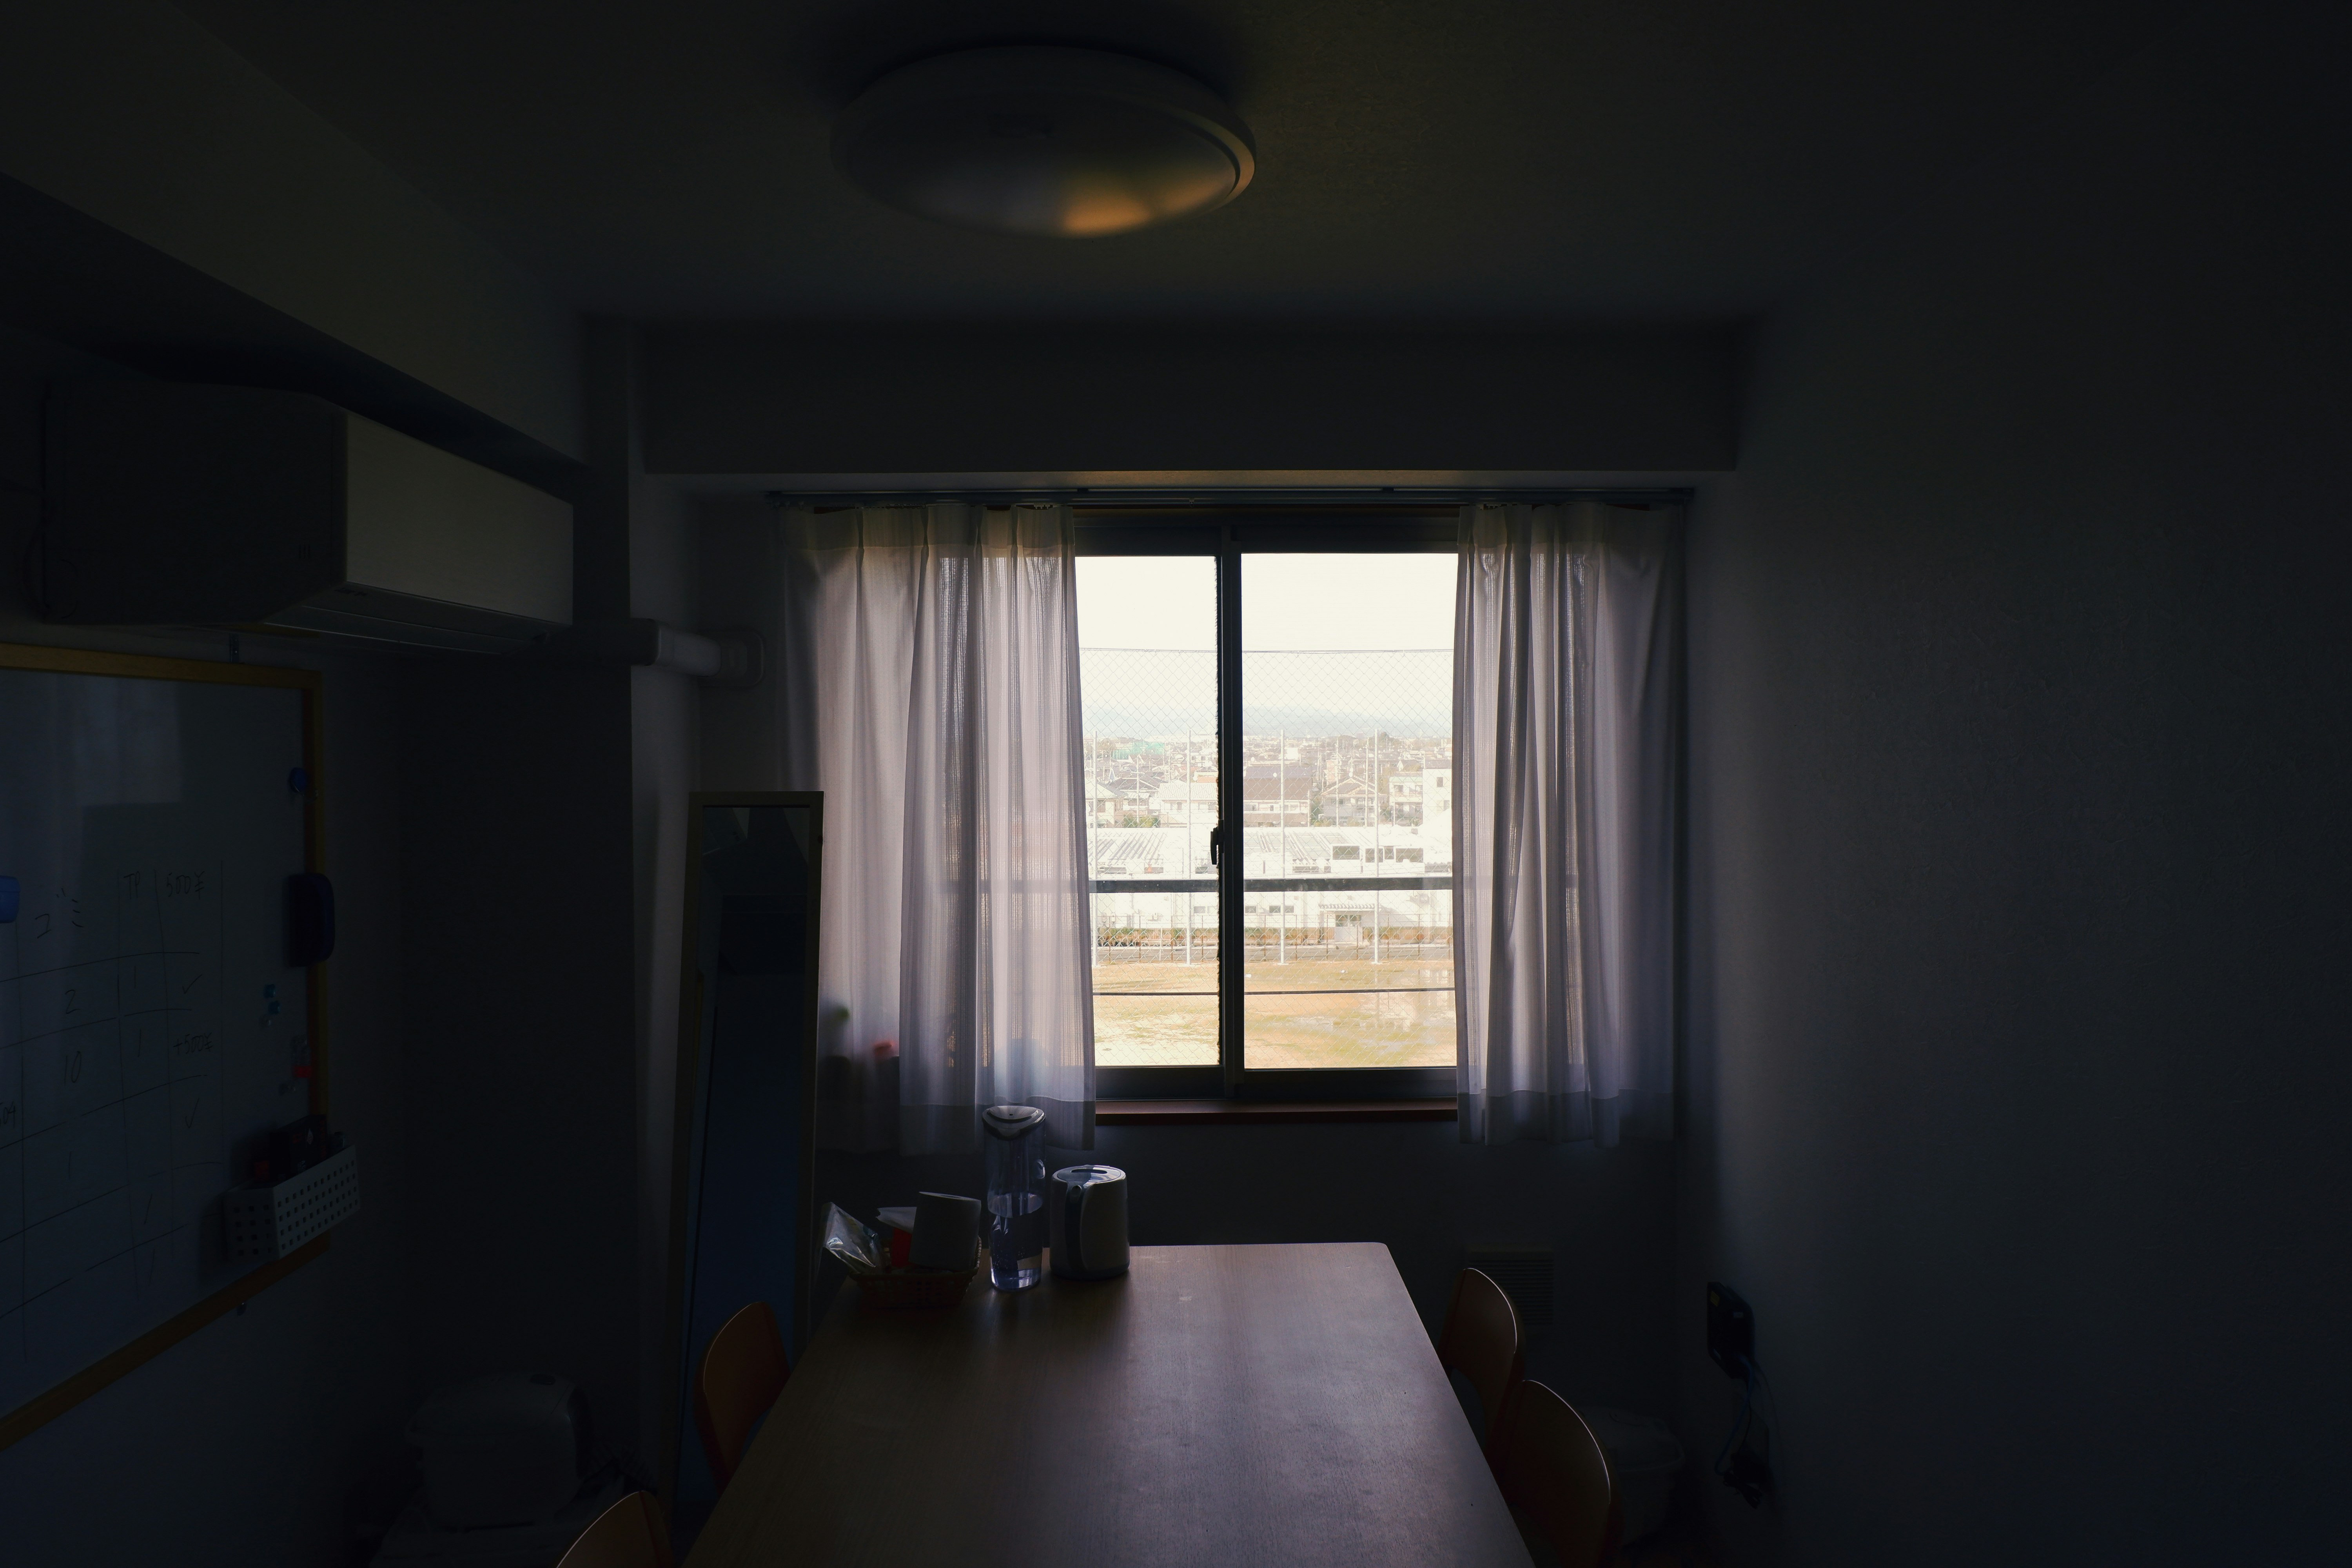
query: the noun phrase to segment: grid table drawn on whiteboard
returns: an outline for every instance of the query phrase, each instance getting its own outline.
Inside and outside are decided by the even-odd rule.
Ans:
[[[0,1314],[20,1316],[21,1347],[0,1342],[0,1370],[13,1358],[35,1382],[70,1371],[133,1331],[163,1264],[176,1255],[193,1273],[200,1262],[201,1197],[227,1185],[220,1107],[218,865],[167,865],[109,872],[89,887],[26,888],[11,973],[0,986],[0,1229],[16,1231],[0,1247],[22,1255],[0,1265]]]
[[[19,753],[0,763],[0,872],[19,878],[18,918],[0,927],[0,1414],[7,1411],[215,1291],[250,1266],[229,1258],[222,1227],[222,1195],[243,1176],[256,1137],[308,1108],[289,1064],[299,1057],[305,978],[283,965],[275,891],[302,863],[299,817],[281,801],[287,752],[300,737],[297,694],[71,676],[0,672],[0,720],[25,718],[68,752],[30,764]],[[125,709],[144,705],[161,723],[121,722]]]

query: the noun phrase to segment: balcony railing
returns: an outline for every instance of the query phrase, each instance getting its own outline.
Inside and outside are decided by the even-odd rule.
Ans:
[[[1361,876],[1347,871],[1338,871],[1285,878],[1244,878],[1244,892],[1313,889],[1328,891],[1358,890],[1372,891],[1451,889],[1454,879],[1450,872],[1411,876]],[[1121,875],[1091,879],[1090,886],[1095,892],[1129,892],[1207,893],[1219,891],[1220,882],[1216,878],[1150,879]]]

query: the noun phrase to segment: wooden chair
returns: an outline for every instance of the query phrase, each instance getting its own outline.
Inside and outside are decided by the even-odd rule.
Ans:
[[[755,1301],[740,1310],[713,1335],[704,1352],[694,1384],[694,1415],[709,1469],[722,1493],[741,1460],[755,1422],[774,1404],[789,1376],[787,1356],[774,1316],[767,1302]]]
[[[1511,1389],[1522,1379],[1524,1340],[1516,1310],[1506,1294],[1488,1275],[1474,1268],[1461,1270],[1436,1347],[1442,1367],[1461,1372],[1468,1378],[1480,1402],[1482,1446],[1489,1441]]]
[[[1524,1380],[1514,1389],[1490,1438],[1489,1461],[1506,1500],[1527,1515],[1563,1568],[1597,1568],[1617,1558],[1622,1530],[1622,1503],[1604,1448],[1575,1409],[1545,1384]]]
[[[660,1507],[652,1493],[641,1490],[626,1494],[611,1505],[578,1537],[558,1563],[558,1568],[674,1568],[667,1526]]]

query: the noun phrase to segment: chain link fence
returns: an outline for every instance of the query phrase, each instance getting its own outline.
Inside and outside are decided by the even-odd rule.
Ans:
[[[1081,651],[1099,1060],[1108,1063],[1216,1059],[1213,1001],[1222,935],[1242,944],[1253,1060],[1267,1066],[1286,1051],[1301,1065],[1371,1065],[1451,1053],[1451,745],[1453,660],[1450,649],[1244,653],[1241,830],[1223,837],[1243,857],[1244,907],[1221,919],[1208,836],[1218,824],[1215,656],[1207,650],[1087,648]]]
[[[1243,833],[1226,838],[1244,845],[1246,878],[1286,878],[1300,873],[1357,879],[1450,872],[1452,661],[1450,649],[1244,653],[1240,796]],[[1090,648],[1080,651],[1090,876],[1171,880],[1212,878],[1207,835],[1221,823],[1214,654],[1202,650]],[[1199,908],[1176,902],[1190,891],[1168,886],[1165,919],[1139,921],[1134,899],[1097,915],[1105,947],[1154,946],[1154,931],[1201,925]],[[1298,924],[1286,919],[1247,922],[1246,930]],[[1307,913],[1271,905],[1245,915]]]
[[[1374,734],[1451,746],[1453,658],[1449,648],[1322,652],[1245,651],[1243,656],[1244,731],[1252,740],[1367,738]],[[1080,650],[1085,731],[1089,740],[1125,742],[1194,736],[1213,742],[1217,719],[1215,654],[1212,651],[1090,647]]]

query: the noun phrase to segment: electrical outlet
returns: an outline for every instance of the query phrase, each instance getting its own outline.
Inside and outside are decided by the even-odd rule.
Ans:
[[[1726,1486],[1739,1493],[1751,1508],[1759,1508],[1764,1495],[1773,1488],[1773,1478],[1769,1458],[1769,1431],[1762,1423],[1752,1419],[1738,1450],[1732,1454],[1720,1475]]]
[[[1745,1300],[1728,1286],[1711,1280],[1707,1286],[1707,1350],[1711,1359],[1729,1376],[1744,1380],[1754,1353],[1754,1328],[1751,1311]]]

